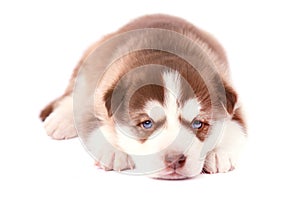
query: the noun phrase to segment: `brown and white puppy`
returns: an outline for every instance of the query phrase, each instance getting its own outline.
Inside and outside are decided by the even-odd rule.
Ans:
[[[224,51],[220,45],[212,36],[189,23],[179,18],[164,15],[151,15],[139,18],[126,25],[118,31],[105,37],[88,49],[74,71],[68,87],[63,95],[50,103],[41,113],[40,117],[43,121],[48,135],[55,139],[65,139],[80,136],[86,148],[96,160],[97,165],[107,170],[125,170],[129,173],[138,174],[147,174],[154,178],[169,179],[183,179],[193,177],[203,172],[211,173],[226,172],[232,170],[236,165],[237,157],[246,137],[246,129],[237,95],[230,81],[228,65]]]

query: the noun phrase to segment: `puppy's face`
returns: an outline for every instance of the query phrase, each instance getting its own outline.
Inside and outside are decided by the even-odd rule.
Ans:
[[[138,68],[132,69],[124,74],[106,94],[104,98],[106,101],[106,108],[111,119],[117,147],[131,156],[135,161],[136,167],[138,172],[150,175],[155,178],[170,179],[182,179],[192,177],[197,175],[201,172],[204,163],[205,155],[202,151],[203,146],[211,131],[216,122],[212,117],[211,97],[205,82],[199,74],[194,70],[187,67],[178,69],[174,68],[169,68],[159,65],[146,65]]]

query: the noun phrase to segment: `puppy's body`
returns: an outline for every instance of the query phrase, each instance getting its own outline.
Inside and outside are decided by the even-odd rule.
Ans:
[[[185,21],[174,17],[162,15],[153,15],[139,18],[125,26],[115,33],[108,35],[88,49],[75,69],[69,85],[63,95],[49,104],[41,113],[41,119],[45,121],[46,133],[56,139],[63,139],[77,136],[73,114],[74,106],[81,106],[75,117],[76,127],[88,149],[102,168],[116,170],[135,169],[140,173],[147,173],[156,178],[173,179],[181,179],[195,176],[203,171],[211,173],[226,172],[234,168],[239,150],[245,139],[245,125],[237,99],[237,95],[231,85],[227,60],[223,49],[214,38]],[[195,51],[198,47],[202,49],[200,53]],[[122,40],[123,35],[127,40]]]

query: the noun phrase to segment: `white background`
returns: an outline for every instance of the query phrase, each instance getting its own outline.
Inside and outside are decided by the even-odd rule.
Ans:
[[[1,131],[0,148],[0,200],[170,200],[275,200],[299,200],[299,182],[300,177],[299,153],[299,133],[300,39],[300,5],[295,1],[189,1],[161,0],[141,1],[87,1],[15,1],[0,1],[0,108]],[[94,167],[92,158],[84,151],[78,139],[66,141],[54,141],[47,136],[38,118],[39,110],[52,99],[62,93],[74,67],[85,49],[92,43],[104,35],[115,30],[136,17],[153,13],[164,13],[179,16],[210,32],[219,39],[227,51],[235,84],[245,105],[249,127],[249,142],[241,161],[240,167],[235,171],[227,174],[209,175],[202,175],[195,179],[182,181],[163,181],[150,179],[145,177],[129,176],[112,172],[105,172]]]

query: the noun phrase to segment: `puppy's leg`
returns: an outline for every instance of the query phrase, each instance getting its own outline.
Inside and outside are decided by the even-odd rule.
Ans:
[[[117,144],[117,140],[114,135],[114,129],[112,129],[111,125],[105,125],[98,129],[96,129],[90,133],[88,138],[85,143],[86,147],[96,160],[95,165],[107,171],[111,170],[120,171],[129,169],[133,169],[135,166],[134,162],[130,156],[118,148]]]
[[[72,76],[66,89],[63,95],[56,99],[50,103],[41,111],[40,116],[41,120],[44,121],[44,126],[48,135],[55,139],[67,139],[72,138],[78,136],[74,125],[73,112],[73,101],[72,96],[74,85],[82,62],[81,60],[74,70]]]
[[[246,140],[246,135],[242,126],[236,121],[230,120],[227,124],[222,138],[220,142],[212,151],[207,154],[205,161],[204,168],[204,172],[209,173],[222,173],[230,171],[234,169],[236,165],[239,154]]]
[[[77,133],[74,125],[73,112],[73,100],[71,95],[69,95],[61,98],[51,104],[43,110],[45,114],[45,111],[49,110],[49,116],[45,117],[44,126],[48,135],[57,140],[66,139],[72,138],[77,136]],[[41,114],[42,115],[43,111]]]
[[[95,161],[95,165],[105,170],[106,171],[114,170],[115,171],[120,171],[124,170],[133,169],[135,165],[131,157],[125,153],[121,151],[115,150],[106,150],[102,155],[99,160],[97,160]]]

